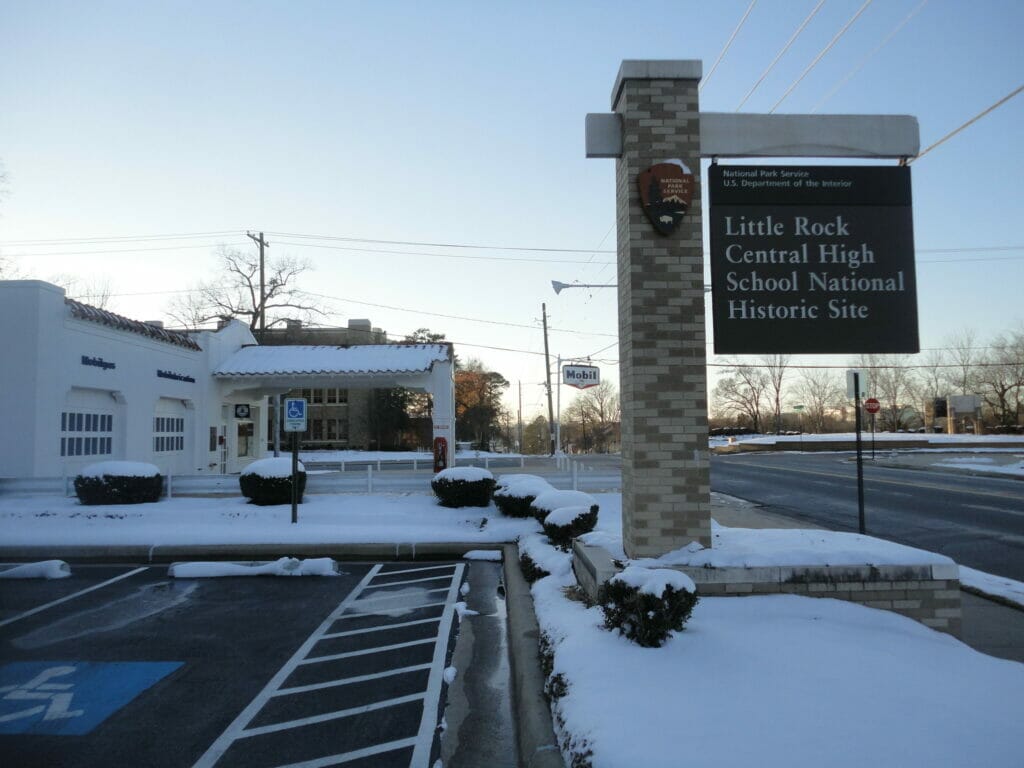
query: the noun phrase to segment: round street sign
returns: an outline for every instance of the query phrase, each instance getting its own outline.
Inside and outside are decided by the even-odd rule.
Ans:
[[[864,408],[867,413],[872,414],[877,414],[881,409],[879,401],[875,398],[869,398],[864,401]]]

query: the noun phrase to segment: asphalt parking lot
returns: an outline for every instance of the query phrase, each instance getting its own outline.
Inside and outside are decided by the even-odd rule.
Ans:
[[[73,565],[73,576],[59,580],[0,580],[0,752],[4,766],[285,766],[289,765],[430,766],[441,753],[440,728],[450,677],[445,674],[454,650],[456,610],[469,568],[494,581],[498,563],[341,563],[338,577],[243,577],[204,579],[170,579],[166,566]]]

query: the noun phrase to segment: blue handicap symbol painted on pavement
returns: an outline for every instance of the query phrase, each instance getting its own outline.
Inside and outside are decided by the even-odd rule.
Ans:
[[[305,400],[289,400],[287,406],[287,418],[292,419],[301,419],[305,417]]]
[[[112,714],[167,675],[181,666],[183,662],[115,662],[43,661],[39,662],[12,662],[0,666],[0,734],[81,735],[88,733]]]

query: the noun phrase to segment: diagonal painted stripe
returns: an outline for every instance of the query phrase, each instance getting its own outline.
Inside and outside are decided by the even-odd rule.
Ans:
[[[407,599],[410,593],[406,590],[391,593],[384,591],[376,591],[370,594],[368,590],[382,590],[384,587],[370,585],[367,589],[367,596],[362,597],[359,602],[362,604],[379,602],[388,600]],[[429,594],[440,592],[448,592],[450,588],[450,584],[446,586],[438,588],[422,590],[418,593]]]
[[[370,681],[425,670],[430,668],[430,662],[396,669],[392,669],[377,673],[345,678],[319,683],[280,689],[272,693],[272,696],[282,696],[298,694],[351,684]]]
[[[449,639],[451,634],[455,611],[455,604],[459,598],[459,591],[465,566],[461,563],[457,565],[447,597],[446,604],[438,631],[431,669],[424,700],[421,722],[410,766],[426,766],[429,760],[438,722],[438,713],[443,680],[443,674]]]
[[[193,768],[211,768],[223,755],[231,745],[240,735],[245,727],[260,710],[304,658],[338,618],[359,596],[368,583],[374,578],[382,566],[378,563],[371,568],[359,583],[308,638],[259,693],[197,761]]]
[[[417,693],[357,707],[308,717],[244,730],[239,734],[237,738],[246,738],[273,733],[349,717],[412,702],[423,701],[425,693]]]
[[[376,584],[370,585],[369,589],[384,589],[389,587],[435,581],[451,578],[452,574],[443,573],[435,576],[424,577],[422,578]]]
[[[58,605],[76,598],[80,596],[96,590],[132,576],[149,569],[143,566],[98,584],[79,591],[30,610],[23,613],[0,622],[0,628],[14,622],[36,614],[54,606]]]
[[[350,752],[287,765],[280,766],[276,768],[326,768],[357,760],[407,748],[415,744],[415,738],[408,738],[377,745]]]
[[[459,564],[448,563],[443,565],[421,567],[399,570],[381,572],[379,575],[380,577],[411,573],[443,569],[452,569],[459,565]]]
[[[441,616],[430,618],[410,621],[392,624],[375,626],[341,632],[324,634],[322,638],[323,640],[377,632],[393,629],[402,628],[430,623],[436,623],[440,621]]]
[[[336,654],[314,657],[308,657],[299,661],[298,664],[311,664],[368,655],[383,652],[433,643],[435,638],[430,638],[389,645],[381,646]]]
[[[359,612],[357,613],[349,613],[339,617],[338,620],[357,618],[375,617],[379,618],[381,614],[373,613]],[[433,602],[435,603],[430,603],[407,607],[409,613],[425,608],[443,606],[447,604],[446,602]],[[439,620],[439,618],[433,620]]]

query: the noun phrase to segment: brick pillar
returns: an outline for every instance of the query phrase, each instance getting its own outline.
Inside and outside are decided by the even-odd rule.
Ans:
[[[621,368],[623,532],[625,551],[629,557],[656,557],[695,541],[710,547],[710,493],[707,420],[706,365],[698,96],[700,61],[624,61],[612,95],[612,109],[622,117],[622,156],[616,160],[619,330]],[[680,158],[695,175],[697,182],[691,207],[675,233],[661,236],[642,211],[637,175],[654,164]]]

